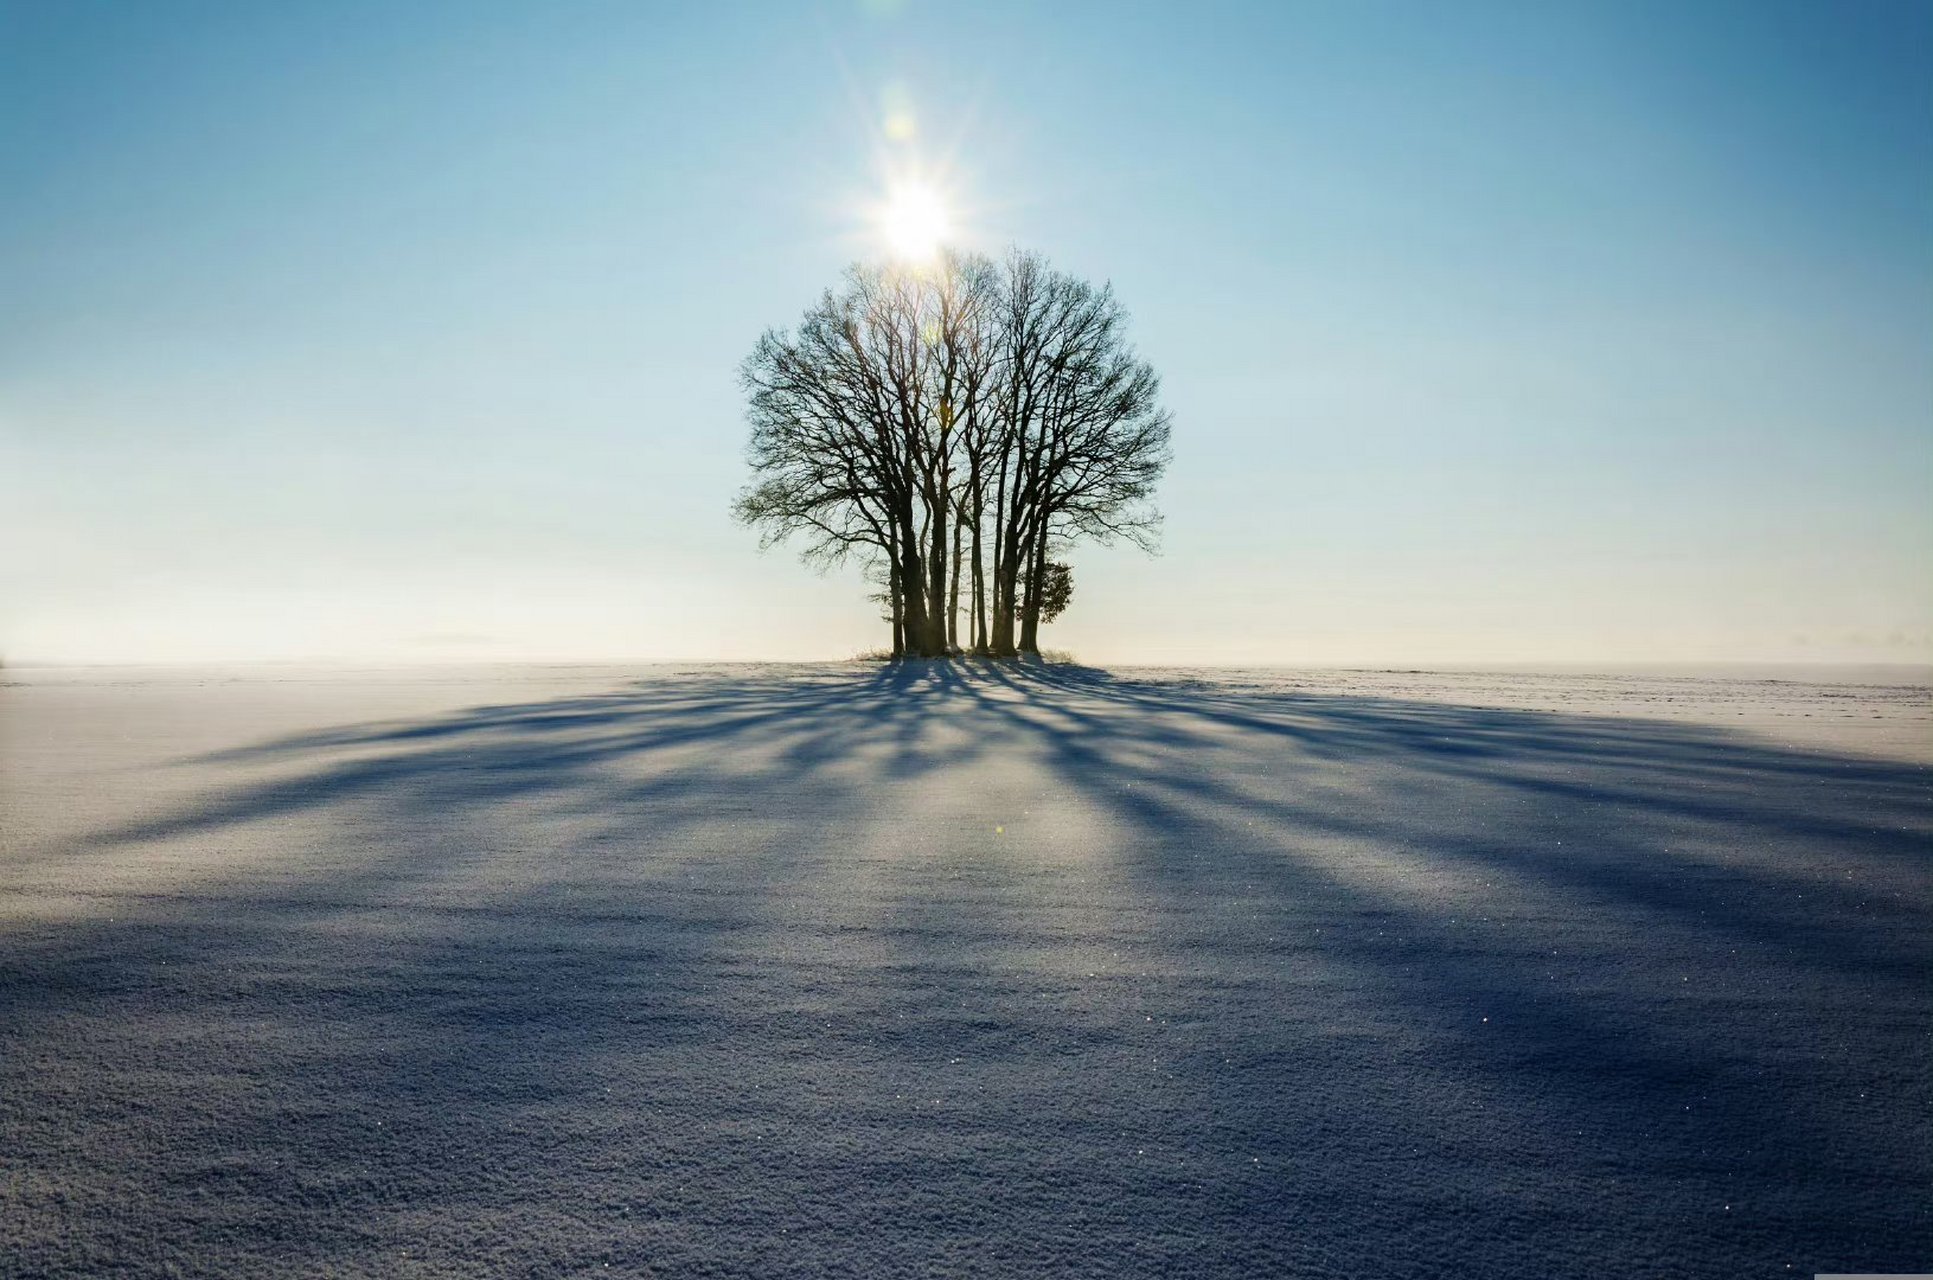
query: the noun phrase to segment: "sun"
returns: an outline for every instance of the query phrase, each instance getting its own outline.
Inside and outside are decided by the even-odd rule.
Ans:
[[[879,213],[880,230],[888,248],[894,256],[906,261],[926,261],[936,257],[951,232],[951,221],[945,199],[933,186],[921,181],[903,181],[891,187]]]

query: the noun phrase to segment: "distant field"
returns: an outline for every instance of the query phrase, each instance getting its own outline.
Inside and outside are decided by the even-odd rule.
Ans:
[[[0,672],[0,1275],[578,1275],[1741,1276],[1924,1270],[1932,1253],[1933,694],[1922,684],[1756,675],[1100,670],[837,665],[225,671],[30,668]]]

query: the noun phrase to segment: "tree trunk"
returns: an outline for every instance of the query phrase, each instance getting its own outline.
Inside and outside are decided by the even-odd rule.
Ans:
[[[1009,534],[1008,453],[1011,446],[1003,439],[996,485],[993,524],[991,603],[991,635],[989,639],[989,651],[993,656],[1005,657],[1013,655],[1013,618],[1008,602],[1010,593],[1007,588],[1007,567],[1010,559]]]
[[[1028,587],[1022,620],[1022,629],[1019,647],[1021,652],[1038,656],[1038,633],[1045,573],[1047,539],[1044,520],[1033,541],[1033,552],[1028,577]]]
[[[1023,565],[1032,560],[1033,533],[1025,512],[1016,510],[1009,519],[1004,533],[1002,552],[996,575],[995,632],[993,650],[996,656],[1016,657],[1015,633],[1022,606],[1020,587]]]
[[[976,510],[971,542],[972,564],[971,580],[973,617],[971,626],[973,651],[977,654],[985,654],[988,650],[987,618],[980,516]]]
[[[914,527],[911,510],[907,509],[900,513],[906,531],[901,543],[900,580],[907,653],[922,656],[931,656],[930,627],[924,596],[923,568],[916,540],[912,534]]]
[[[945,615],[946,595],[946,535],[947,513],[945,502],[942,498],[931,505],[931,552],[928,563],[928,593],[927,642],[924,647],[927,656],[940,656],[946,652],[948,621]]]
[[[904,608],[900,588],[900,572],[898,564],[889,557],[889,576],[888,593],[890,602],[892,634],[891,655],[897,661],[905,656]]]
[[[991,648],[994,656],[1009,657],[1015,656],[1015,632],[1016,558],[1010,550],[995,567],[993,630]]]
[[[957,632],[962,553],[962,520],[957,512],[953,527],[951,557],[949,568],[950,579],[947,611],[948,651],[953,652],[960,648]]]

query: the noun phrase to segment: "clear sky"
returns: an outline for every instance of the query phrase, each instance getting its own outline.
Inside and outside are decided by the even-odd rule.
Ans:
[[[1752,660],[1928,661],[1933,641],[1933,6],[1922,3],[1295,4],[583,3],[106,3],[0,0],[0,643],[9,659],[842,657],[886,638],[854,572],[819,578],[728,521],[745,435],[734,369],[763,327],[787,323],[875,238],[864,216],[891,162],[943,175],[965,243],[1027,246],[1119,290],[1177,419],[1163,553],[1077,552],[1075,605],[1043,638],[1093,661],[1442,662]]]

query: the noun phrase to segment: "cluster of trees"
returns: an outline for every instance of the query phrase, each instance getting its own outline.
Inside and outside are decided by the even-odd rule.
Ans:
[[[884,593],[894,656],[934,656],[964,650],[999,656],[1038,652],[1038,627],[1065,608],[1072,593],[1072,572],[1059,556],[1078,539],[1125,540],[1151,551],[1159,520],[1151,495],[1169,460],[1170,417],[1160,404],[1158,377],[1127,343],[1126,314],[1111,292],[1055,270],[1038,255],[1015,251],[1002,260],[950,253],[928,266],[855,266],[788,331],[767,331],[740,369],[749,404],[751,481],[735,501],[736,518],[760,530],[765,546],[797,538],[808,561],[826,566],[857,557]]]

